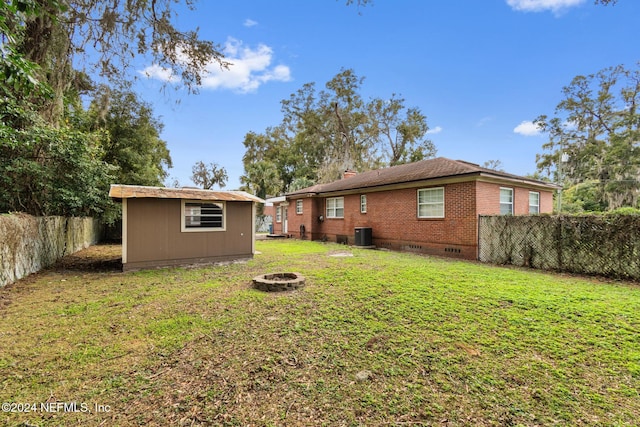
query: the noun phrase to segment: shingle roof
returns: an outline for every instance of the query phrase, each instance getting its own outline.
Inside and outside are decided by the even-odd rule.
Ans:
[[[324,184],[319,184],[288,193],[287,196],[306,194],[316,194],[378,187],[388,185],[408,183],[442,178],[471,176],[480,176],[491,177],[508,181],[517,181],[541,187],[556,188],[554,184],[544,182],[520,176],[481,167],[475,164],[459,160],[453,160],[442,157],[364,172],[348,178]]]
[[[264,200],[243,191],[219,191],[188,188],[171,188],[112,184],[110,188],[109,196],[115,199],[142,198],[188,199],[201,200],[230,201],[246,201],[264,203]]]

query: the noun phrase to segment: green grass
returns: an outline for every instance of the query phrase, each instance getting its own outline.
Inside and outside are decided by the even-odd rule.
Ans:
[[[196,425],[259,426],[302,425],[392,425],[505,426],[564,425],[633,426],[640,418],[640,285],[601,281],[392,252],[359,250],[331,244],[291,241],[257,242],[260,253],[249,263],[200,268],[176,268],[123,274],[49,270],[0,290],[0,402],[85,402],[93,412],[0,413],[0,424],[13,425]],[[252,289],[249,282],[256,274],[294,270],[308,277],[304,290],[270,295]],[[355,374],[365,370],[372,373],[367,380],[358,381]],[[337,251],[350,251],[353,257],[330,257]],[[93,410],[96,404],[103,405],[103,412]]]

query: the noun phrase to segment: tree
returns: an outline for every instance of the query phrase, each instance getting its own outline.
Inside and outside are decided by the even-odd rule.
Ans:
[[[141,101],[135,93],[129,91],[111,90],[103,86],[96,93],[89,109],[90,129],[104,129],[106,133],[103,143],[103,160],[119,169],[115,172],[116,182],[123,184],[160,186],[168,175],[167,169],[172,167],[172,162],[166,142],[159,138],[163,127],[161,122],[153,116],[152,108],[148,103]]]
[[[404,117],[400,116],[405,109],[404,99],[398,98],[394,93],[390,99],[384,100],[377,98],[370,101],[367,105],[368,116],[373,121],[373,133],[377,132],[379,148],[385,153],[385,160],[390,166],[417,161],[433,156],[437,150],[430,140],[424,138],[428,129],[425,117],[418,108],[407,108]]]
[[[222,188],[225,186],[228,179],[226,169],[213,162],[206,166],[203,161],[198,161],[192,168],[192,181],[203,188],[208,190],[217,184]]]
[[[8,126],[0,125],[0,212],[20,211],[38,215],[89,216],[100,216],[108,223],[117,215],[107,195],[109,186],[113,179],[114,167],[102,161],[101,141],[101,132],[87,133],[64,126],[56,129],[36,121],[36,124],[23,129],[15,129]]]
[[[425,116],[416,108],[406,108],[403,99],[394,94],[388,99],[375,98],[365,102],[359,94],[364,79],[359,77],[350,69],[344,69],[325,84],[326,89],[318,92],[314,83],[308,83],[282,102],[283,120],[279,125],[269,128],[262,134],[251,132],[246,135],[244,143],[246,151],[243,161],[247,172],[253,162],[265,161],[276,166],[282,185],[280,192],[288,191],[294,181],[319,182],[328,182],[339,178],[342,172],[347,169],[363,171],[387,165],[393,165],[435,156],[435,147],[425,136],[428,129]],[[245,181],[250,182],[251,178],[245,175]]]
[[[504,172],[503,165],[501,161],[502,160],[489,160],[485,162],[484,162],[482,166],[483,167],[485,168]]]
[[[27,96],[36,89],[47,89],[35,78],[39,68],[37,64],[26,59],[24,55],[17,49],[17,45],[22,36],[23,23],[32,18],[42,13],[38,3],[25,1],[5,1],[0,4],[0,78],[0,89],[5,97],[18,95],[22,97]]]
[[[600,199],[599,182],[591,180],[574,185],[564,190],[562,197],[562,211],[569,213],[600,212],[606,210],[606,203]]]
[[[113,182],[115,167],[104,161],[104,150],[105,132],[101,129],[90,129],[78,126],[76,117],[82,117],[86,113],[82,108],[78,94],[69,92],[65,98],[68,107],[64,110],[66,115],[60,126],[53,127],[43,119],[28,98],[6,96],[0,99],[0,212],[20,211],[36,215],[97,216],[109,223],[117,217],[117,207],[108,199],[109,184]]]
[[[268,194],[274,194],[281,188],[281,184],[278,172],[275,166],[265,161],[250,164],[246,170],[246,174],[241,177],[242,189],[255,195],[265,200]]]
[[[225,69],[232,65],[225,58],[220,46],[211,41],[201,39],[197,29],[180,29],[177,24],[178,17],[176,5],[182,4],[190,10],[195,10],[195,0],[161,0],[139,1],[99,0],[16,0],[0,2],[0,34],[2,38],[1,73],[10,78],[10,84],[41,80],[48,83],[55,95],[42,104],[40,111],[49,122],[57,125],[62,113],[62,95],[74,83],[75,73],[72,64],[91,76],[99,76],[113,85],[128,87],[131,79],[130,68],[139,55],[145,57],[180,81],[190,93],[196,93],[208,66],[214,63]],[[346,5],[366,6],[371,0],[346,0]]]
[[[541,129],[549,134],[549,142],[542,146],[547,152],[537,156],[538,169],[542,172],[554,175],[554,181],[571,186],[588,181],[598,182],[598,196],[594,203],[613,209],[623,206],[637,206],[640,186],[640,116],[637,109],[640,98],[640,70],[630,70],[618,66],[604,69],[594,74],[575,77],[569,86],[563,88],[564,99],[556,106],[556,116],[552,118],[542,115],[534,121]]]

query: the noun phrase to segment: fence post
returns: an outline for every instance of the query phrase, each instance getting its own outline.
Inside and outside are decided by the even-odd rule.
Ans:
[[[481,250],[481,227],[482,215],[478,215],[477,228],[477,241],[478,239],[477,245],[477,249],[476,260],[481,261],[481,256],[480,258]]]
[[[555,238],[556,242],[557,250],[557,260],[558,270],[563,270],[563,236],[562,238],[563,233],[562,230],[563,216],[558,214],[557,219],[557,229]]]

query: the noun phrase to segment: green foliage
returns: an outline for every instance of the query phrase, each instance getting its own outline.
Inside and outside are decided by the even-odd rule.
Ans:
[[[172,161],[165,141],[159,138],[164,125],[154,117],[151,106],[138,98],[136,94],[130,91],[112,90],[102,87],[95,94],[88,111],[84,112],[79,102],[74,106],[70,119],[77,122],[77,126],[89,129],[97,129],[105,131],[105,137],[102,141],[103,160],[117,168],[113,182],[121,184],[160,186],[168,175],[167,169],[172,167]]]
[[[605,202],[600,199],[600,187],[598,181],[590,180],[585,182],[577,184],[563,191],[562,208],[563,213],[571,213],[575,214],[593,212],[601,212],[606,210],[607,206]]]
[[[17,46],[23,37],[25,29],[24,22],[46,14],[48,10],[52,9],[60,11],[64,9],[60,2],[53,0],[49,0],[41,2],[20,0],[21,1],[4,1],[0,5],[0,91],[6,96],[16,96],[21,97],[29,95],[35,91],[46,91],[50,89],[46,83],[38,80],[37,76],[41,67],[36,63],[27,59]]]
[[[607,212],[607,215],[623,215],[636,216],[640,216],[640,209],[631,207],[622,207]]]
[[[555,175],[554,180],[570,187],[587,181],[598,183],[594,203],[609,209],[625,206],[637,206],[640,193],[640,147],[637,142],[640,138],[640,116],[637,107],[640,102],[640,71],[617,66],[602,70],[595,74],[575,77],[569,86],[563,88],[564,100],[559,103],[556,109],[556,117],[550,118],[544,115],[537,118],[536,122],[541,129],[549,133],[550,141],[542,146],[548,152],[537,156],[538,168],[541,172]],[[564,154],[568,162],[560,162]]]
[[[164,141],[159,139],[161,124],[153,118],[150,107],[130,92],[113,92],[108,96],[96,97],[88,110],[84,110],[77,92],[70,91],[65,99],[65,118],[61,126],[55,127],[47,123],[35,109],[38,105],[28,101],[34,98],[23,100],[7,97],[0,105],[0,212],[21,211],[36,215],[96,216],[109,223],[119,216],[119,209],[108,197],[109,185],[114,182],[144,185],[160,185],[166,174],[164,167],[172,164]],[[107,104],[107,109],[98,107]]]
[[[269,195],[274,195],[281,187],[278,171],[274,165],[265,161],[259,161],[261,162],[252,163],[246,166],[246,174],[240,178],[243,185],[243,190],[244,190],[264,199]]]
[[[276,168],[281,184],[278,192],[288,191],[294,181],[303,179],[312,182],[328,182],[339,178],[342,172],[347,169],[363,171],[379,167],[415,161],[434,156],[436,151],[432,142],[425,138],[428,129],[425,116],[416,108],[406,108],[403,99],[394,94],[388,99],[376,98],[366,101],[361,98],[360,91],[364,79],[359,77],[350,69],[344,69],[326,84],[326,90],[317,91],[314,83],[308,83],[282,102],[283,121],[277,126],[269,128],[262,134],[250,132],[245,136],[246,153],[243,159],[246,175],[242,178],[246,185],[256,185],[250,171],[254,162],[267,162]]]
[[[113,215],[113,207],[105,196],[108,192],[114,168],[103,161],[99,142],[101,134],[90,134],[64,127],[58,129],[47,126],[33,126],[20,131],[0,124],[0,212],[21,211],[38,215],[97,216],[109,218]]]

